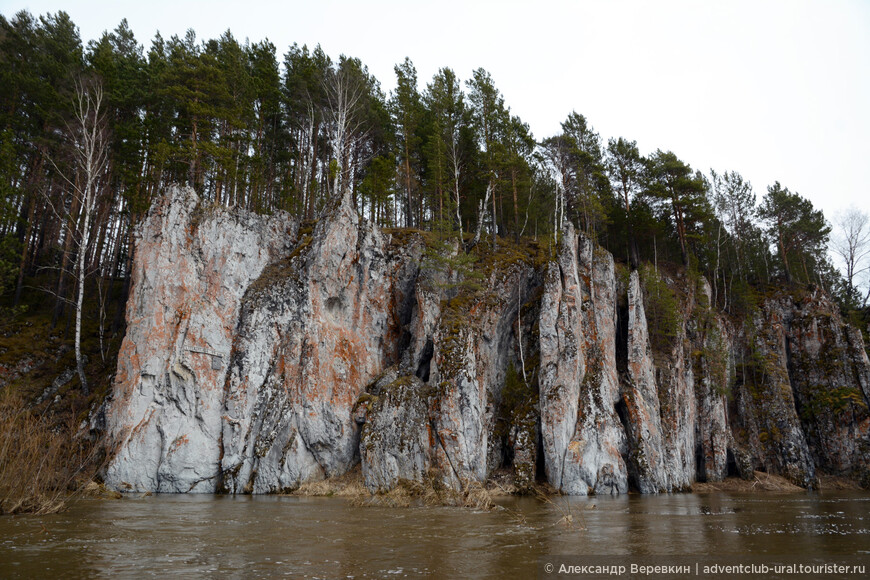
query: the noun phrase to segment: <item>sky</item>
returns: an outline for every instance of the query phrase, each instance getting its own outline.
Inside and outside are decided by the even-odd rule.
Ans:
[[[126,18],[146,52],[157,30],[166,38],[193,28],[200,40],[216,38],[229,28],[239,41],[270,39],[276,46],[280,59],[292,43],[319,45],[334,59],[343,54],[359,58],[380,81],[387,95],[395,86],[394,65],[409,56],[417,68],[421,91],[440,67],[450,67],[464,80],[479,66],[489,71],[512,111],[529,124],[538,141],[556,133],[571,110],[583,114],[603,139],[622,136],[637,142],[642,154],[668,149],[699,171],[737,171],[752,182],[759,200],[774,180],[810,199],[830,219],[850,205],[870,214],[870,188],[866,171],[870,166],[870,1],[731,0],[725,1],[513,1],[442,0],[435,2],[376,0],[236,1],[0,0],[0,13],[9,18],[23,8],[37,15],[65,10],[79,27],[83,42],[94,39]]]

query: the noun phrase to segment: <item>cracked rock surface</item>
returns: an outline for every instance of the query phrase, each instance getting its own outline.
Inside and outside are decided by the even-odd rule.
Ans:
[[[797,297],[781,292],[766,297],[747,319],[736,321],[710,308],[710,285],[685,273],[663,274],[663,289],[674,294],[673,328],[666,342],[653,340],[659,332],[642,272],[631,271],[570,226],[555,244],[541,242],[478,248],[477,282],[456,265],[461,246],[435,246],[427,233],[403,230],[386,232],[359,217],[349,196],[336,200],[315,224],[299,224],[282,212],[268,217],[204,205],[190,189],[171,187],[138,227],[126,328],[111,398],[106,407],[106,427],[115,447],[105,475],[108,486],[125,491],[261,493],[290,491],[309,481],[340,476],[360,463],[365,485],[371,492],[385,492],[404,481],[433,481],[456,490],[508,471],[521,491],[544,479],[564,495],[687,491],[696,480],[712,481],[762,468],[808,488],[816,485],[818,471],[870,480],[870,366],[860,333],[843,322],[831,300],[816,290]]]

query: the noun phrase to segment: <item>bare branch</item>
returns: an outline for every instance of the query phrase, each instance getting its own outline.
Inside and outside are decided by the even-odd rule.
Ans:
[[[100,82],[78,79],[75,85],[76,90],[73,105],[74,123],[66,125],[71,142],[71,150],[76,170],[74,178],[64,173],[53,160],[49,160],[54,169],[71,188],[74,203],[60,211],[45,193],[46,202],[63,226],[65,234],[77,247],[77,255],[71,276],[76,282],[76,300],[72,301],[49,290],[48,292],[64,302],[75,304],[76,311],[75,330],[75,352],[78,372],[84,395],[89,394],[81,348],[81,320],[85,280],[96,270],[87,268],[94,218],[98,200],[99,184],[108,168],[109,151],[106,124],[102,110],[104,93]],[[74,207],[78,214],[73,215]]]
[[[836,215],[834,222],[834,233],[832,237],[830,247],[835,256],[839,258],[845,271],[845,279],[850,299],[864,293],[860,287],[867,283],[868,290],[870,296],[870,280],[865,280],[865,274],[870,272],[870,217],[865,213],[852,207]],[[862,302],[866,304],[866,297]]]

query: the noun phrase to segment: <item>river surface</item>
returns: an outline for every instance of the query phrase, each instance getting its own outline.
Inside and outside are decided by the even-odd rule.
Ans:
[[[542,559],[557,555],[702,555],[735,556],[778,554],[832,557],[851,554],[870,564],[870,493],[840,492],[819,494],[691,494],[553,499],[552,504],[529,498],[505,498],[499,502],[503,509],[487,512],[445,507],[388,508],[355,506],[341,498],[168,495],[107,500],[80,500],[64,513],[42,516],[0,516],[0,578],[116,577],[189,577],[396,578],[425,576],[439,578],[535,578]]]

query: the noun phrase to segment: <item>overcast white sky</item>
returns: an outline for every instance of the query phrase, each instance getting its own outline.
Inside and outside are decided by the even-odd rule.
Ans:
[[[424,3],[407,0],[212,1],[0,0],[0,12],[8,18],[23,8],[36,15],[65,10],[79,27],[85,43],[114,28],[125,17],[146,50],[158,29],[165,38],[193,28],[200,39],[215,38],[229,28],[239,41],[269,39],[278,47],[279,59],[293,41],[312,47],[318,43],[334,58],[342,53],[361,58],[389,94],[394,85],[393,66],[409,55],[417,67],[421,91],[439,67],[450,66],[465,80],[477,66],[489,70],[513,111],[529,123],[538,140],[553,134],[572,109],[584,115],[603,138],[623,136],[637,141],[642,153],[668,148],[697,169],[737,170],[752,182],[759,198],[775,180],[811,199],[828,216],[850,204],[870,213],[870,190],[866,173],[870,159],[870,4],[864,0],[778,1],[509,1],[444,0]]]

